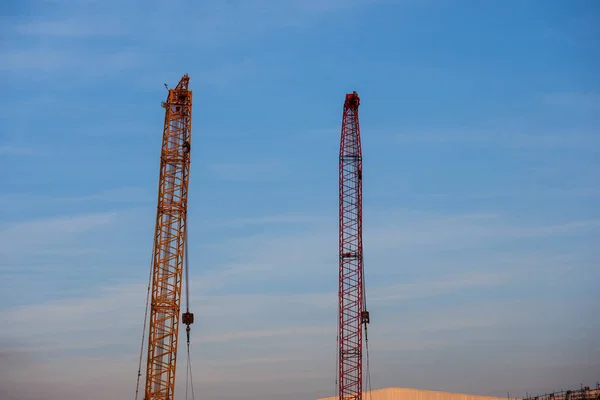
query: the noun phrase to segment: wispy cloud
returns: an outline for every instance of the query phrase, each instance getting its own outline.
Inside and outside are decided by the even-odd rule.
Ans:
[[[8,236],[28,236],[34,233],[39,233],[41,237],[52,236],[48,234],[67,234],[80,233],[89,229],[109,223],[115,220],[116,213],[102,213],[61,217],[55,217],[17,223],[10,226],[3,230],[2,233]]]
[[[234,226],[257,225],[304,224],[309,224],[322,223],[329,220],[328,218],[298,213],[285,213],[287,214],[282,214],[267,216],[254,217],[233,219],[223,222],[214,222],[213,224],[218,224],[221,226]]]
[[[552,188],[542,189],[520,190],[509,191],[487,192],[474,192],[446,193],[424,193],[419,195],[419,197],[427,198],[446,199],[495,199],[518,198],[534,197],[547,199],[552,198],[577,198],[596,197],[600,196],[600,189],[593,187],[573,187],[571,188]],[[548,170],[550,176],[553,173]]]
[[[199,24],[194,31],[194,37],[204,41],[209,37],[214,45],[222,41],[229,44],[237,42],[243,42],[256,39],[284,28],[303,28],[313,26],[331,13],[345,9],[359,8],[375,2],[371,0],[360,0],[342,1],[336,0],[312,1],[291,0],[283,2],[270,0],[260,0],[250,3],[239,3],[235,4],[213,3],[201,7],[201,11],[205,18],[206,24]],[[214,37],[220,40],[214,41]],[[202,25],[209,27],[203,28]]]
[[[101,202],[104,204],[113,203],[146,203],[150,199],[155,200],[155,193],[149,193],[144,188],[138,187],[119,187],[121,188],[107,189],[99,192],[77,195],[72,195],[64,194],[59,192],[55,194],[47,194],[42,197],[38,195],[30,193],[17,193],[0,195],[0,205],[12,208],[29,207],[42,205],[55,204],[70,205],[78,203]]]
[[[109,287],[83,297],[62,299],[43,304],[18,307],[5,313],[5,320],[9,323],[0,337],[6,341],[17,340],[25,344],[20,350],[51,352],[62,350],[94,349],[100,346],[120,346],[124,334],[135,331],[142,320],[130,319],[126,315],[139,315],[143,308],[143,301],[146,284],[137,283]],[[196,339],[201,343],[246,342],[251,339],[273,340],[276,336],[285,341],[297,336],[329,336],[335,333],[335,325],[328,321],[327,316],[335,310],[336,293],[278,294],[214,295],[206,285],[202,285],[205,294],[191,298],[199,306],[194,311],[204,318],[209,318],[218,323],[200,327],[200,336]],[[374,303],[404,299],[420,299],[463,290],[475,286],[502,284],[503,280],[475,273],[475,277],[452,277],[435,280],[370,288],[370,298]],[[295,320],[302,323],[306,315],[313,315],[315,325],[288,325]],[[269,321],[258,321],[255,317],[256,310],[271,316]],[[86,342],[72,340],[85,332]],[[191,288],[197,292],[200,288],[196,282]],[[43,330],[33,329],[34,326],[43,326]],[[221,279],[228,280],[227,274],[222,274]],[[121,321],[118,325],[110,324],[115,320]],[[388,329],[395,329],[393,323]]]
[[[57,20],[53,21],[43,20],[34,20],[15,26],[15,32],[21,35],[45,37],[60,37],[81,38],[93,36],[114,36],[126,33],[125,29],[114,21],[87,19],[69,19],[65,20]]]
[[[285,166],[278,160],[266,161],[259,162],[237,163],[214,163],[209,165],[208,167],[218,179],[230,181],[268,181],[275,180],[285,175]]]
[[[47,154],[47,152],[38,148],[23,147],[19,146],[9,145],[0,145],[0,154],[10,156],[35,156],[43,154]]]
[[[537,148],[560,149],[572,148],[581,149],[597,149],[600,144],[600,140],[597,135],[592,133],[570,132],[543,134],[531,134],[512,132],[491,132],[483,129],[481,132],[459,131],[429,132],[400,133],[393,136],[404,145],[410,144],[415,145],[419,144],[424,145],[437,145],[447,143],[457,143],[508,148]]]
[[[471,273],[470,277],[462,276],[460,284],[484,284],[477,279],[493,279],[486,284],[492,285],[494,279],[506,279],[503,275],[479,275],[471,271],[487,274],[497,268],[520,270],[522,275],[530,268],[539,268],[540,254],[530,260],[522,250],[509,259],[494,252],[493,259],[481,264],[478,260],[460,255],[467,251],[493,251],[517,240],[524,246],[530,246],[537,242],[574,234],[585,235],[596,235],[600,222],[596,220],[567,221],[548,225],[527,224],[491,214],[474,214],[443,216],[428,213],[408,212],[384,212],[380,214],[366,211],[370,216],[369,228],[364,231],[364,242],[368,251],[366,261],[369,267],[368,275],[370,284],[380,285],[392,276],[399,279],[410,265],[429,264],[428,272],[461,274]],[[252,276],[259,281],[260,288],[273,284],[281,290],[297,290],[297,286],[303,286],[335,289],[335,270],[330,267],[337,264],[337,244],[336,219],[330,219],[310,224],[296,224],[286,227],[286,234],[237,234],[206,244],[203,254],[209,262],[211,274],[220,271],[229,275],[226,280],[207,275],[199,278],[216,292],[228,297],[239,291],[255,291],[247,285],[247,276]],[[455,275],[447,282],[416,289],[397,287],[389,291],[399,298],[413,295],[406,290],[417,290],[421,296],[427,297],[433,292],[451,290]],[[571,261],[555,256],[555,262],[571,265]],[[516,260],[529,259],[529,266]],[[410,276],[421,276],[417,268]],[[452,257],[448,256],[447,252],[458,252]]]
[[[311,381],[311,390],[326,391],[327,385],[318,378],[332,373],[335,346],[336,278],[336,243],[335,226],[330,230],[317,223],[279,236],[247,236],[223,242],[211,250],[205,247],[203,258],[216,249],[224,250],[235,262],[209,271],[203,268],[204,260],[192,263],[192,309],[198,317],[192,332],[192,351],[203,388],[235,396],[236,386],[231,384],[231,374],[244,369],[254,371],[235,382],[250,385],[269,382],[269,392],[278,389],[277,383],[286,380]],[[514,287],[514,283],[543,269],[545,276],[555,275],[565,260],[551,250],[549,254],[524,256],[522,252],[483,257],[470,251],[457,258],[442,252],[427,268],[427,275],[403,275],[402,280],[368,279],[368,301],[374,319],[369,334],[374,365],[381,365],[389,353],[431,356],[431,352],[447,352],[464,344],[467,339],[492,340],[496,332],[511,334],[507,327],[536,327],[540,319],[556,323],[556,317],[536,298],[518,302],[496,298],[499,292]],[[92,373],[99,373],[110,378],[115,395],[126,390],[126,384],[121,388],[115,370],[125,374],[136,367],[136,353],[139,343],[146,287],[145,281],[111,286],[65,298],[3,310],[7,327],[0,334],[0,340],[37,362],[35,368],[42,380],[60,382],[79,377],[85,382]],[[401,261],[415,266],[398,272],[418,269],[408,255],[419,251],[405,242],[411,235],[427,234],[427,248],[439,250],[457,235],[471,242],[485,231],[490,241],[506,236],[523,237],[564,233],[595,224],[589,221],[538,226],[508,219],[495,213],[469,213],[462,215],[432,215],[425,213],[372,213],[376,236],[367,236],[369,252],[369,279],[398,268],[389,263],[397,258],[399,246],[405,249]],[[483,288],[491,297],[474,302],[431,306],[431,300],[441,297],[455,299],[480,293]],[[406,229],[380,231],[391,223],[390,218],[404,220]],[[302,368],[312,368],[315,378],[306,377]],[[103,220],[91,218],[86,226],[97,226]],[[53,358],[51,372],[44,365],[48,357]],[[21,380],[24,369],[10,372]],[[265,220],[285,221],[289,214]],[[76,371],[68,365],[91,365]],[[324,278],[332,282],[325,288],[320,283]],[[268,285],[264,282],[281,282],[284,286]],[[49,223],[39,223],[42,229],[49,230]],[[528,322],[534,311],[538,318]],[[439,229],[453,234],[439,234]],[[66,368],[56,368],[63,361]],[[447,268],[441,271],[437,262]],[[538,285],[546,279],[536,279]]]
[[[11,72],[31,72],[36,71],[58,73],[72,72],[75,76],[98,77],[124,71],[139,65],[140,55],[127,51],[102,53],[88,53],[84,58],[78,50],[71,51],[41,48],[30,48],[0,52],[0,70]],[[35,79],[35,76],[30,79]]]
[[[276,337],[284,337],[287,339],[292,339],[297,336],[303,336],[303,337],[315,335],[321,336],[325,334],[333,334],[335,330],[330,327],[292,327],[294,326],[276,329],[250,331],[242,332],[223,332],[214,336],[204,337],[200,337],[198,341],[200,343],[210,343],[223,342],[242,341],[247,342],[252,339],[272,339]]]
[[[398,250],[410,249],[414,251],[420,249],[431,251],[431,246],[436,245],[436,250],[470,248],[493,242],[500,243],[508,239],[529,239],[565,235],[587,229],[595,229],[600,226],[600,220],[595,219],[579,220],[533,226],[522,224],[516,221],[508,222],[502,218],[473,218],[472,214],[447,216],[425,213],[406,212],[387,217],[389,221],[399,220],[407,228],[395,227],[393,223],[378,222],[378,228],[365,231],[365,242],[377,249],[390,249],[394,248]]]
[[[233,284],[231,270],[225,269],[194,276],[192,282],[192,301],[197,314],[214,322],[201,326],[198,340],[212,343],[235,342],[247,339],[269,339],[275,337],[289,338],[293,335],[331,335],[333,326],[327,321],[334,315],[337,296],[334,290],[335,269],[330,266],[332,283],[329,291],[295,291],[286,293],[272,289],[265,293],[233,293],[220,291],[223,286]],[[141,323],[126,316],[142,313],[146,284],[141,282],[108,287],[82,297],[57,300],[42,304],[23,306],[5,312],[6,321],[10,322],[3,332],[4,340],[23,340],[26,348],[53,352],[55,348],[67,349],[72,336],[80,336],[83,331],[90,342],[90,350],[100,345],[118,346],[126,332],[133,332]],[[474,270],[464,270],[451,274],[446,273],[426,279],[419,279],[399,284],[389,284],[384,281],[370,284],[368,298],[371,305],[376,309],[384,305],[388,306],[402,300],[419,300],[468,291],[472,288],[494,287],[509,284],[516,270],[523,272],[527,269],[519,268],[514,270],[485,273]],[[252,265],[241,264],[235,270],[236,278],[246,282],[269,279],[273,272],[256,270]],[[256,251],[266,253],[281,250],[271,243],[265,243]],[[293,262],[282,258],[279,267],[288,270]],[[270,316],[268,320],[256,319],[257,313]],[[279,256],[265,255],[267,259],[277,260]],[[44,327],[43,331],[32,329],[34,325]],[[78,350],[82,344],[74,341],[74,345]],[[315,255],[311,252],[309,256],[314,264]],[[121,321],[117,327],[109,321]],[[392,322],[389,330],[395,329]],[[105,332],[110,327],[112,334]],[[551,264],[543,263],[549,269]],[[41,339],[45,345],[38,345]],[[312,274],[307,269],[304,274]],[[311,263],[308,258],[304,262]]]
[[[192,350],[200,385],[217,385],[222,392],[232,391],[230,373],[250,367],[253,373],[235,381],[238,385],[243,381],[250,383],[269,382],[269,391],[278,389],[275,382],[296,377],[316,381],[302,374],[304,366],[311,366],[316,374],[332,375],[334,371],[326,369],[333,358],[335,339],[335,325],[333,321],[336,295],[329,292],[327,303],[322,305],[323,299],[308,307],[312,303],[298,302],[295,295],[269,296],[237,296],[229,301],[225,298],[207,296],[206,301],[215,305],[215,315],[202,308],[193,310],[202,317],[192,328]],[[105,289],[97,298],[93,295],[47,305],[21,308],[7,315],[8,327],[3,336],[18,335],[24,345],[20,349],[31,357],[37,353],[60,352],[60,358],[53,361],[53,372],[43,371],[44,360],[36,366],[40,379],[62,381],[68,377],[81,376],[84,381],[94,371],[110,375],[115,371],[134,377],[135,361],[135,342],[140,322],[132,321],[130,315],[139,315],[145,285],[137,284]],[[514,302],[485,302],[465,307],[413,313],[398,307],[392,315],[374,314],[384,319],[372,324],[370,331],[371,355],[374,360],[381,360],[382,354],[434,351],[461,343],[461,338],[440,336],[443,332],[454,331],[463,333],[479,329],[492,330],[525,323],[533,311],[539,309],[539,303],[520,303],[516,309]],[[291,317],[307,314],[316,316],[314,325],[289,325],[278,316],[285,312]],[[79,371],[74,371],[71,366],[82,357],[74,354],[75,350],[89,352],[87,358],[94,363],[79,363]],[[130,349],[120,353],[122,358],[106,356],[124,346]],[[427,282],[419,282],[412,292],[416,293],[427,286]],[[92,356],[94,349],[102,349],[103,357]],[[463,285],[457,283],[451,291],[464,291]],[[64,361],[65,368],[56,369],[56,365]],[[326,315],[319,309],[324,306],[329,310]],[[321,383],[317,383],[317,390],[325,390]],[[235,321],[235,324],[224,325],[224,321]],[[124,389],[112,387],[116,394]],[[211,324],[199,323],[210,318]],[[235,351],[223,353],[224,347]]]
[[[596,109],[600,108],[600,93],[594,92],[561,92],[557,93],[552,93],[548,94],[543,97],[544,101],[549,104],[582,109],[596,110]]]
[[[0,228],[0,248],[3,254],[7,255],[9,254],[27,252],[35,252],[38,250],[42,250],[70,236],[74,236],[99,227],[108,225],[116,220],[117,213],[112,212],[81,215],[46,218],[9,224]]]
[[[369,295],[369,301],[377,303],[386,303],[406,299],[415,299],[433,297],[460,290],[466,290],[472,287],[477,287],[494,286],[506,283],[510,278],[509,274],[495,272],[493,273],[483,274],[476,271],[472,271],[467,274],[459,276],[438,277],[434,280],[430,280],[413,283],[407,283],[387,286],[378,288]]]

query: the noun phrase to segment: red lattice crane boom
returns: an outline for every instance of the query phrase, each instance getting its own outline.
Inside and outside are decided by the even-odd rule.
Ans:
[[[192,91],[188,89],[189,77],[186,73],[176,87],[169,90],[167,99],[163,104],[165,115],[160,163],[160,173],[152,268],[150,315],[148,335],[148,345],[145,390],[144,400],[174,400],[174,394],[181,304],[182,278],[186,254],[188,185],[190,166],[192,107]],[[193,316],[188,309],[181,315],[182,323],[187,324],[188,342],[190,326],[193,321]]]
[[[346,95],[343,113],[339,162],[339,286],[338,293],[339,297],[338,318],[339,329],[338,336],[339,343],[338,358],[338,390],[340,400],[362,400],[363,371],[362,364],[363,346],[362,327],[369,323],[369,314],[366,310],[363,273],[362,210],[362,154],[358,110],[360,100],[357,92]]]

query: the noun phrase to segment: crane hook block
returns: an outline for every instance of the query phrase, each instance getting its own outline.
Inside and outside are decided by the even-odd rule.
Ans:
[[[361,322],[364,324],[369,324],[370,322],[370,315],[368,311],[362,311],[361,314]]]
[[[187,312],[186,312],[182,314],[182,323],[188,326],[189,328],[189,325],[193,324],[194,320],[194,316],[193,313]]]

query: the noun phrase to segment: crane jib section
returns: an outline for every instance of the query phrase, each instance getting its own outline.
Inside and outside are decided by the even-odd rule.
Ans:
[[[362,219],[362,154],[358,113],[360,100],[356,92],[346,95],[343,114],[339,163],[339,284],[338,293],[339,297],[338,316],[339,333],[338,365],[339,375],[338,384],[339,400],[360,400],[362,395],[362,326],[370,321],[364,302]]]
[[[176,87],[169,90],[167,99],[163,104],[165,115],[160,163],[160,171],[152,272],[150,315],[145,391],[144,400],[173,400],[174,394],[176,365],[181,305],[182,281],[187,229],[187,210],[191,147],[192,91],[188,89],[189,78],[186,74]],[[193,322],[193,315],[187,312],[182,315],[182,322],[188,325]]]

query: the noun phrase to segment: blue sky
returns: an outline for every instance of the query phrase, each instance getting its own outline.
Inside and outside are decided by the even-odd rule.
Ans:
[[[599,5],[594,1],[333,0],[173,1],[24,0],[0,5],[0,74],[5,96],[0,101],[0,262],[2,322],[0,356],[6,399],[89,399],[133,396],[155,212],[160,145],[166,89],[188,72],[194,92],[192,163],[189,210],[195,383],[197,388],[213,399],[312,399],[332,395],[335,387],[335,334],[337,259],[337,160],[344,93],[358,90],[364,158],[364,233],[368,300],[371,313],[370,338],[372,381],[374,388],[396,386],[502,396],[594,383],[600,377],[600,326],[597,321],[600,241],[600,157]]]

